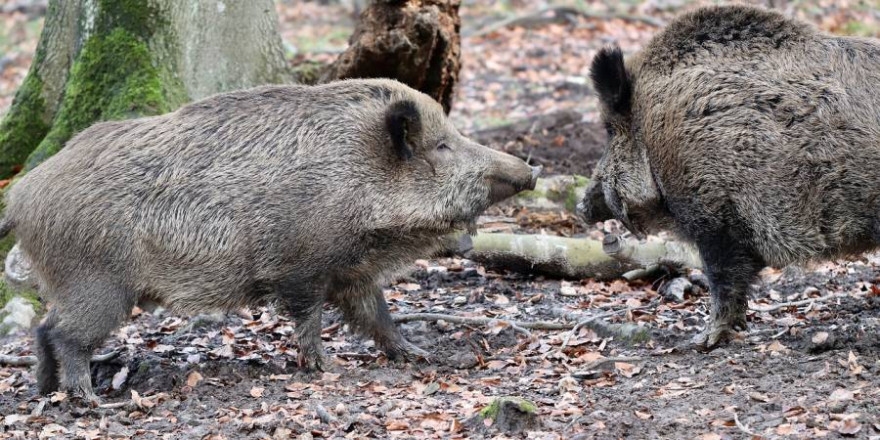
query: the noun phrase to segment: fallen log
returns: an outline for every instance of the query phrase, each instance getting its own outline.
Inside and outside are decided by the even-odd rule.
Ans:
[[[585,238],[571,238],[543,235],[499,234],[478,234],[474,236],[462,236],[461,241],[461,249],[471,248],[463,255],[469,259],[481,263],[489,269],[501,269],[519,273],[541,275],[566,279],[582,279],[586,278],[613,279],[623,273],[639,267],[611,257],[603,252],[602,243],[597,240]]]
[[[643,241],[631,239],[626,240],[616,235],[610,234],[605,236],[602,245],[603,252],[612,258],[642,267],[651,267],[657,265],[662,265],[692,268],[698,269],[702,268],[702,261],[696,248],[692,244],[652,236]]]
[[[454,251],[445,253],[457,254],[477,262],[490,269],[576,280],[590,278],[604,280],[617,278],[630,271],[660,265],[680,267],[700,268],[701,261],[695,248],[687,244],[651,237],[645,241],[625,240],[609,234],[603,242],[590,238],[572,238],[553,236],[498,233],[479,233],[474,236],[459,234],[450,237],[449,242]]]

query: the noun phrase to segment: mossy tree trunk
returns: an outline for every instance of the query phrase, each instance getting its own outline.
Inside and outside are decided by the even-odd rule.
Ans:
[[[173,110],[187,102],[220,92],[269,83],[283,83],[289,80],[273,0],[231,1],[227,0],[50,0],[44,27],[31,68],[8,113],[0,125],[0,178],[8,178],[23,168],[29,170],[59,150],[72,135],[97,121],[129,118],[159,114]]]

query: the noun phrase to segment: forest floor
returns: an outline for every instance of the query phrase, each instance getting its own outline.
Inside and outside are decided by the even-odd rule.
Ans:
[[[385,288],[386,297],[396,315],[427,312],[522,321],[564,322],[560,315],[601,316],[609,323],[636,323],[649,331],[650,341],[632,344],[600,336],[590,329],[520,332],[499,320],[484,326],[421,321],[400,324],[406,338],[434,354],[433,363],[390,363],[370,342],[351,335],[334,310],[326,310],[323,336],[331,366],[325,373],[304,373],[296,367],[297,343],[292,339],[293,323],[270,308],[190,318],[135,310],[131,319],[98,352],[120,351],[117,358],[93,364],[94,382],[106,407],[85,408],[63,393],[37,397],[32,369],[0,366],[0,438],[499,438],[598,439],[613,438],[880,438],[880,254],[857,261],[838,261],[806,267],[764,270],[750,303],[749,328],[730,344],[705,354],[687,346],[707,317],[708,297],[701,290],[674,301],[658,293],[666,278],[642,282],[564,281],[489,271],[468,260],[446,259],[416,261],[409,276]],[[588,60],[602,44],[618,43],[628,52],[639,49],[672,15],[668,8],[694,2],[656,1],[627,7],[624,18],[567,17],[561,22],[547,14],[525,19],[524,26],[493,27],[495,23],[547,5],[537,2],[463,2],[463,72],[452,117],[462,130],[489,145],[544,164],[548,174],[589,174],[603,147],[605,131],[596,125],[595,99],[587,80]],[[331,58],[344,47],[352,22],[347,9],[308,2],[282,2],[278,9],[292,57]],[[0,108],[5,108],[27,68],[39,30],[38,15],[2,10],[5,36],[0,45]],[[481,226],[498,230],[571,236],[602,236],[604,225],[585,225],[568,213],[491,209]],[[877,13],[852,2],[798,2],[794,13],[830,31],[877,35]],[[498,396],[518,396],[535,402],[541,427],[523,434],[502,434],[490,423],[471,423],[471,418]],[[19,335],[0,339],[0,355],[32,355],[32,337]],[[586,2],[594,11],[609,12],[602,4]]]

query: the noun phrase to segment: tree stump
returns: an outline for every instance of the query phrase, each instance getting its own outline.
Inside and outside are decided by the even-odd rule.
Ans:
[[[460,19],[458,13],[461,0],[376,0],[365,9],[350,41],[350,46],[323,74],[321,82],[350,78],[393,78],[427,94],[439,102],[447,113],[451,110],[454,89],[460,70]]]
[[[532,401],[517,397],[506,396],[497,398],[488,406],[483,409],[465,423],[473,429],[481,432],[486,425],[485,420],[491,420],[491,427],[505,433],[512,434],[518,434],[532,430],[538,430],[541,426],[541,422],[537,415],[537,407]]]

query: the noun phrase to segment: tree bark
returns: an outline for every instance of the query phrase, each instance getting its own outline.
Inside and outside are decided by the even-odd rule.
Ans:
[[[52,0],[49,4],[43,32],[29,73],[16,95],[10,110],[0,125],[0,179],[16,174],[22,163],[28,171],[59,150],[73,134],[98,121],[147,116],[172,111],[187,102],[220,92],[262,84],[285,82],[288,77],[273,0],[230,1],[196,0],[183,2],[175,0]]]
[[[350,41],[350,46],[334,63],[329,66],[321,78],[321,82],[350,78],[393,78],[427,94],[439,102],[448,114],[452,106],[453,92],[460,70],[460,19],[458,13],[461,0],[374,0],[364,11]]]

